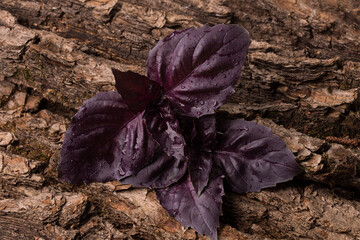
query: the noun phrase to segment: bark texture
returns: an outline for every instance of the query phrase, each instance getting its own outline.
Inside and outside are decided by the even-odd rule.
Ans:
[[[115,89],[111,66],[124,71],[129,70],[144,74],[148,52],[159,39],[178,29],[207,24],[228,23],[239,24],[249,30],[252,40],[242,78],[229,102],[218,111],[217,118],[241,117],[256,121],[269,127],[285,141],[305,171],[293,181],[260,192],[241,195],[228,192],[224,197],[224,213],[219,230],[219,239],[360,239],[360,36],[360,2],[356,0],[185,0],[44,0],[0,0],[0,237],[6,239],[206,239],[191,229],[185,229],[161,207],[154,193],[113,182],[92,184],[85,186],[71,186],[57,180],[57,168],[62,140],[71,118],[84,101],[99,92]]]

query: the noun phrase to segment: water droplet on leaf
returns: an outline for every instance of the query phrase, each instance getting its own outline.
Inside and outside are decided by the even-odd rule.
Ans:
[[[119,167],[118,172],[120,176],[124,176],[125,175],[125,171],[121,168],[123,167]]]

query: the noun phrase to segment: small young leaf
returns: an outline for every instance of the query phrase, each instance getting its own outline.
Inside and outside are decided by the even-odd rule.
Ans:
[[[61,159],[59,167],[59,176],[64,181],[72,183],[118,180],[136,173],[152,161],[157,144],[147,130],[145,123],[142,118],[142,114],[135,114],[128,109],[117,92],[98,93],[96,96],[86,101],[73,118],[70,128],[66,132],[65,139],[61,151]]]
[[[156,82],[152,81],[148,78],[139,74],[130,71],[124,72],[114,69],[112,69],[115,78],[116,84],[116,88],[122,97],[123,101],[133,113],[137,113],[143,111],[148,105],[161,96],[161,89],[160,85]]]
[[[197,195],[189,176],[184,177],[183,179],[172,185],[166,188],[156,189],[157,197],[162,205],[169,213],[172,216],[186,227],[190,227],[202,234],[210,236],[213,240],[217,240],[217,228],[219,224],[219,217],[222,213],[222,195],[224,194],[223,185],[223,177],[217,172],[213,171],[211,174],[210,180],[208,185],[200,196]]]
[[[144,116],[148,130],[159,144],[162,149],[166,153],[170,156],[174,156],[175,158],[180,160],[184,159],[184,153],[185,141],[181,131],[179,123],[175,116],[174,112],[167,100],[164,100],[155,106],[149,107],[145,113]]]
[[[198,196],[200,196],[203,190],[207,185],[209,180],[209,176],[211,171],[212,165],[212,154],[207,152],[202,151],[193,147],[191,150],[189,166],[189,172],[191,181],[194,187],[195,191]]]
[[[198,29],[191,28],[183,31],[176,31],[162,40],[150,51],[147,66],[147,71],[149,78],[159,83],[164,89],[164,95],[168,98],[172,105],[176,108],[184,115],[198,118],[204,115],[212,114],[220,105],[224,104],[228,97],[233,91],[234,85],[239,77],[243,63],[245,62],[247,49],[250,43],[249,34],[245,29],[235,25],[224,25],[220,24],[213,27],[205,26]]]
[[[273,186],[278,183],[288,181],[301,171],[295,160],[293,155],[288,149],[283,141],[272,133],[270,129],[252,122],[237,119],[227,122],[220,126],[217,141],[218,144],[214,151],[214,159],[225,175],[226,179],[233,191],[240,193],[258,191],[263,188]]]
[[[187,144],[196,148],[202,149],[204,151],[208,152],[212,151],[213,146],[216,140],[216,121],[214,115],[206,115],[199,118],[186,117],[182,116],[178,117],[180,124],[183,128],[183,134]]]
[[[189,121],[194,125],[188,129],[195,129],[191,131],[191,140],[189,144],[190,152],[189,170],[190,178],[197,194],[200,195],[203,190],[206,186],[208,182],[210,173],[212,168],[212,147],[215,143],[216,133],[215,128],[216,128],[214,115],[207,115],[197,119],[191,118],[186,120],[188,123],[185,125],[189,125]]]
[[[201,149],[205,151],[211,151],[216,140],[216,123],[215,116],[213,115],[207,115],[202,117],[195,121],[196,126],[198,134],[200,139],[199,140],[201,143]]]

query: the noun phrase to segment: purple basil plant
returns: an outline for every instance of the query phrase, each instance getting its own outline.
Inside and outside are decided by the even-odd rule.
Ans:
[[[161,205],[174,217],[186,227],[191,227],[201,234],[217,239],[217,229],[222,211],[223,181],[227,184],[232,191],[239,193],[258,191],[263,188],[292,179],[300,170],[292,154],[287,148],[284,142],[267,128],[258,124],[240,119],[227,121],[216,124],[214,114],[216,109],[223,104],[234,91],[234,85],[240,76],[242,66],[245,62],[250,40],[247,30],[236,25],[220,25],[211,27],[206,25],[198,29],[192,28],[181,31],[176,31],[159,42],[150,52],[147,64],[147,77],[133,72],[123,72],[113,69],[117,92],[102,92],[85,102],[73,118],[70,128],[67,130],[61,152],[61,159],[59,167],[59,176],[61,180],[74,184],[117,180],[138,187],[149,187],[154,188]]]

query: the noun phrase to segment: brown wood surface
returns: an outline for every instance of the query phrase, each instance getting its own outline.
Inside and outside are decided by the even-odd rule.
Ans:
[[[175,30],[206,24],[228,23],[238,24],[248,29],[252,40],[242,78],[237,84],[235,94],[217,113],[218,119],[238,117],[256,121],[269,127],[286,142],[305,172],[291,181],[260,192],[240,195],[228,192],[224,197],[224,212],[219,229],[219,239],[360,239],[360,32],[360,1],[353,0],[138,0],[0,0],[0,239],[206,239],[190,229],[185,229],[162,209],[153,192],[121,185],[115,182],[73,186],[60,182],[57,178],[57,168],[62,140],[71,118],[84,101],[99,92],[114,90],[114,81],[110,68],[114,67],[124,71],[129,70],[144,74],[148,52],[160,39]]]

